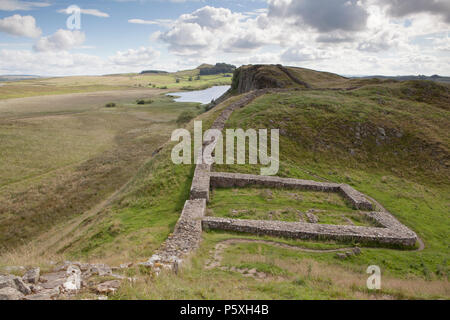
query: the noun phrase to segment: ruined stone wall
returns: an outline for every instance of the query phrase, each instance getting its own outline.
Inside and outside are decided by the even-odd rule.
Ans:
[[[373,210],[373,205],[367,200],[365,196],[348,185],[342,184],[304,180],[288,178],[282,178],[274,176],[263,176],[243,174],[231,173],[214,172],[210,174],[211,183],[212,187],[220,187],[224,188],[231,187],[243,187],[255,185],[264,186],[274,188],[288,188],[304,190],[330,192],[338,192],[344,196],[356,209],[363,210]]]
[[[331,225],[312,223],[274,221],[254,220],[244,220],[213,217],[205,217],[202,222],[205,229],[221,230],[246,233],[257,235],[309,240],[329,240],[365,242],[394,245],[414,246],[417,239],[415,233],[406,228],[382,228],[341,225]]]
[[[205,215],[206,209],[206,199],[187,200],[184,207],[184,208],[173,232],[156,253],[146,262],[142,264],[142,265],[156,269],[158,271],[162,268],[177,268],[182,261],[184,257],[194,250],[198,248],[201,241],[202,227],[202,220]]]

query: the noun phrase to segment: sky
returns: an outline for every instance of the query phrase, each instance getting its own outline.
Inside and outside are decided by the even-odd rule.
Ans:
[[[13,0],[0,0],[0,74],[21,74],[46,76],[89,75],[136,72],[152,69],[174,71],[193,68],[203,63],[227,62],[238,66],[246,64],[283,64],[348,75],[450,75],[450,0],[192,0],[41,0],[35,1]],[[80,10],[80,25],[77,25],[76,12],[69,9],[76,5]]]

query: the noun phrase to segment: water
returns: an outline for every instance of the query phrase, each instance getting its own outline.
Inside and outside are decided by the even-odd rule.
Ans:
[[[230,89],[230,86],[215,86],[204,90],[196,91],[182,92],[170,93],[166,95],[178,97],[174,100],[177,102],[191,102],[198,103],[207,104],[211,102],[211,100],[216,99],[223,95],[227,91]]]

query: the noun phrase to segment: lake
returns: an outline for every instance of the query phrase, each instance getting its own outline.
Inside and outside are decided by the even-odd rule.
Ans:
[[[182,92],[170,93],[166,95],[178,97],[174,99],[177,102],[190,102],[206,104],[210,103],[214,99],[216,99],[223,95],[225,92],[229,90],[231,86],[215,86],[204,90],[194,91]]]

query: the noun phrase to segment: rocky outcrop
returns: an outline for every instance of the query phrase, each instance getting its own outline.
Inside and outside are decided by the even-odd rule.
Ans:
[[[240,94],[267,88],[290,88],[294,87],[311,88],[311,86],[305,82],[301,80],[288,68],[278,65],[246,65],[248,66],[243,66],[236,70],[233,77],[232,90]]]

